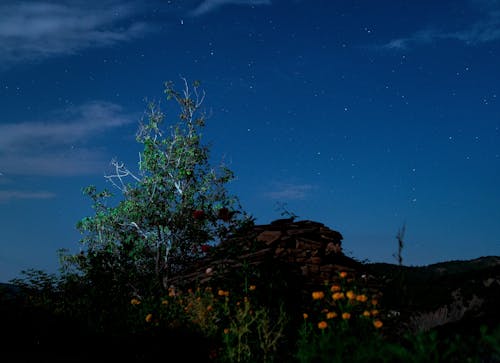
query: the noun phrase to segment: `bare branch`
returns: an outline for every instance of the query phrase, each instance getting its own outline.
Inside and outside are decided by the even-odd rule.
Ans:
[[[124,193],[127,191],[127,188],[123,181],[123,178],[130,176],[137,181],[141,181],[141,179],[135,176],[130,170],[125,167],[123,163],[119,163],[114,158],[111,162],[111,163],[115,168],[115,174],[111,175],[105,175],[106,180],[112,183],[115,187],[119,189]],[[121,185],[116,184],[114,180],[114,179],[118,179]]]

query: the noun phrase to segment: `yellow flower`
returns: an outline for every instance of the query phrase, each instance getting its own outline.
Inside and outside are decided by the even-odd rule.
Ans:
[[[335,312],[329,312],[326,314],[326,318],[328,319],[332,319],[338,316],[339,315]]]
[[[339,276],[342,278],[348,277],[346,276],[348,275],[347,272],[343,271],[341,272],[340,272]]]
[[[319,300],[324,298],[324,292],[320,291],[314,291],[316,292],[312,292],[312,298],[315,300]]]
[[[151,313],[146,315],[145,321],[149,323],[150,322],[152,321],[153,316]]]
[[[326,321],[322,321],[318,323],[318,328],[322,330],[327,328],[328,325]]]
[[[383,325],[382,321],[378,320],[374,320],[373,323],[374,327],[377,329],[381,328]]]
[[[218,295],[221,296],[227,296],[225,297],[229,296],[229,291],[225,291],[221,289],[218,290]]]
[[[256,286],[254,285],[250,285],[249,288],[250,291],[254,291],[256,288]]]
[[[347,298],[350,300],[354,300],[356,297],[355,293],[351,290],[349,290],[346,294]]]
[[[373,309],[371,312],[372,315],[375,316],[379,314],[379,311],[377,309]]]
[[[350,319],[351,318],[351,314],[349,313],[343,313],[342,316],[343,319],[346,320]]]
[[[174,297],[175,295],[175,289],[173,288],[169,288],[168,292],[169,290],[168,296],[170,297]]]
[[[133,305],[138,305],[142,302],[141,301],[135,298],[133,298],[130,303]]]
[[[303,318],[306,319],[308,318],[308,314],[307,313],[303,313]]]
[[[361,295],[357,295],[356,298],[357,301],[362,302],[366,302],[368,298],[367,297],[366,295],[362,294]]]
[[[369,311],[365,310],[362,315],[365,317],[370,317],[370,315],[371,315]]]
[[[168,303],[168,300],[162,300],[161,304],[164,305],[168,305],[169,301]]]
[[[339,285],[332,285],[330,289],[331,292],[337,292],[341,291],[341,286]]]
[[[333,294],[332,297],[333,300],[337,300],[344,299],[345,297],[343,292],[337,292]]]

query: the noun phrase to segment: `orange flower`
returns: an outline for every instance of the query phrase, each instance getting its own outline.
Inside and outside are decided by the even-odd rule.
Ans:
[[[339,315],[335,312],[329,312],[326,314],[326,318],[328,319],[332,319],[338,316]]]
[[[377,309],[373,309],[371,312],[372,315],[375,316],[379,314],[379,311]]]
[[[130,303],[133,305],[138,305],[142,302],[141,301],[135,298],[133,298]]]
[[[376,306],[378,304],[378,300],[376,299],[372,299],[371,302],[372,305]]]
[[[345,320],[347,320],[351,318],[351,314],[346,312],[347,313],[343,313],[342,316],[342,318]]]
[[[339,276],[341,277],[339,278],[343,278],[347,277],[348,273],[347,275],[347,272],[343,271],[341,272],[340,272]]]
[[[210,305],[208,306],[207,306],[206,310],[208,311],[212,311],[213,309],[214,308]]]
[[[303,318],[306,319],[308,318],[308,314],[307,313],[303,313]]]
[[[383,325],[382,321],[378,320],[374,320],[373,323],[374,327],[377,329],[381,328]]]
[[[367,297],[366,295],[362,294],[361,295],[357,295],[356,298],[357,301],[362,302],[366,302],[368,298]]]
[[[339,285],[332,285],[330,289],[331,292],[337,292],[341,291],[341,286]]]
[[[324,292],[322,291],[314,291],[316,292],[312,292],[312,298],[315,300],[319,300],[324,298]]]
[[[162,300],[161,304],[164,305],[168,305],[169,302],[166,300]]]
[[[229,330],[230,329],[226,328],[223,330],[224,334],[228,334],[229,332]]]
[[[345,297],[343,292],[337,292],[333,294],[332,297],[333,300],[340,300],[345,298]]]
[[[147,314],[145,318],[145,321],[149,323],[150,322],[152,321],[153,316],[150,312],[150,314]]]
[[[349,300],[353,300],[357,298],[356,297],[355,293],[351,290],[349,290],[346,294],[346,295]]]
[[[256,286],[254,285],[250,285],[249,288],[250,291],[254,291],[256,288]]]
[[[229,294],[229,292],[227,291],[225,291],[221,289],[218,290],[218,295],[221,296],[228,296]]]
[[[326,321],[322,321],[318,323],[318,328],[322,330],[327,328],[328,325]]]
[[[370,315],[371,315],[369,311],[365,310],[362,315],[365,317],[370,317]]]

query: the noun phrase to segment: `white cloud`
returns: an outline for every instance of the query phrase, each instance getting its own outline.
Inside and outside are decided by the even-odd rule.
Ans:
[[[310,190],[314,189],[314,186],[307,184],[302,184],[280,183],[275,183],[274,187],[269,189],[273,189],[264,193],[265,196],[272,199],[285,200],[289,200],[306,199],[307,194]]]
[[[37,61],[59,55],[73,54],[85,48],[107,46],[120,42],[128,41],[144,34],[148,27],[143,23],[129,21],[135,10],[130,4],[120,4],[113,0],[105,0],[100,2],[86,1],[61,1],[57,3],[46,1],[19,2],[14,0],[0,3],[0,63],[6,66],[25,61]]]
[[[112,103],[95,101],[80,106],[68,108],[56,113],[53,120],[49,121],[10,123],[0,125],[0,168],[4,174],[59,176],[83,175],[102,170],[105,154],[100,150],[80,146],[100,133],[114,129],[134,122],[134,118],[124,113],[120,106]]]
[[[475,45],[500,40],[500,1],[482,1],[476,0],[471,2],[478,6],[478,10],[482,14],[482,18],[477,21],[470,24],[470,25],[454,31],[431,29],[421,30],[416,32],[410,36],[391,40],[382,47],[389,49],[406,49],[412,46],[420,44],[427,44],[441,40],[453,40],[462,42],[468,45]]]
[[[224,5],[271,5],[271,0],[205,0],[197,6],[191,13],[191,16],[200,16],[208,13]]]
[[[12,190],[8,191],[0,191],[0,203],[5,202],[16,199],[50,199],[55,197],[55,194],[50,192],[37,192],[21,191],[17,191]]]

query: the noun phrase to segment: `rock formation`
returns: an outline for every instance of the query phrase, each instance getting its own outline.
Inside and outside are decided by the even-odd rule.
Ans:
[[[336,280],[340,271],[345,271],[368,280],[363,264],[345,255],[342,251],[342,235],[320,223],[308,220],[296,221],[292,218],[274,220],[271,224],[255,225],[242,233],[224,240],[191,268],[180,276],[176,276],[168,281],[168,285],[181,286],[194,283],[201,284],[210,283],[215,277],[220,278],[239,270],[244,266],[260,266],[267,263],[273,269],[286,270],[284,275],[295,283],[301,285],[301,289],[308,291],[315,287],[321,286],[326,281],[332,282]]]

